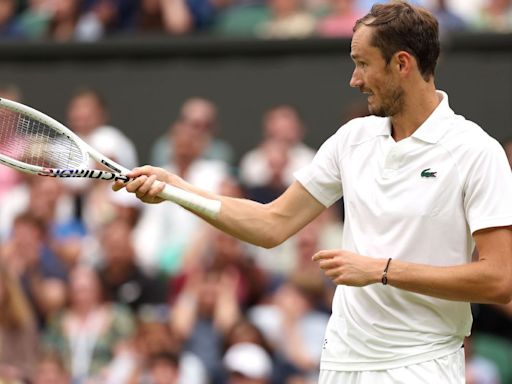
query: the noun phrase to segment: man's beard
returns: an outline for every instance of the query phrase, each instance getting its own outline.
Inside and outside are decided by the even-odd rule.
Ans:
[[[404,90],[399,86],[392,89],[387,92],[382,96],[380,105],[374,106],[368,105],[368,107],[370,114],[381,117],[390,117],[398,114],[403,110],[404,102]]]

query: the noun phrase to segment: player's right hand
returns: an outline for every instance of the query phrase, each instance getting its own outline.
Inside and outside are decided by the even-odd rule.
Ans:
[[[146,203],[154,204],[162,202],[164,200],[157,195],[162,192],[166,183],[170,183],[172,175],[165,170],[160,168],[147,165],[142,167],[138,167],[134,169],[127,174],[127,176],[133,179],[126,183],[120,181],[116,181],[111,188],[115,191],[125,188],[128,192],[133,193],[142,201]]]

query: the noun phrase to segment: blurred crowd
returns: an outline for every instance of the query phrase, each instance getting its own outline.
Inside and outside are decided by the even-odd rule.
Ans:
[[[165,34],[174,36],[199,34],[268,38],[303,38],[311,36],[319,36],[333,38],[351,37],[354,22],[368,11],[372,4],[382,1],[362,0],[0,0],[0,38],[15,40],[93,41],[108,37]],[[412,2],[431,10],[439,20],[442,33],[462,32],[467,31],[504,33],[512,31],[512,0],[413,0]]]
[[[125,191],[113,193],[108,182],[56,179],[22,174],[0,164],[0,383],[78,384],[315,384],[334,287],[310,259],[317,250],[342,247],[343,216],[342,205],[335,205],[285,243],[271,250],[250,246],[216,230],[175,204],[144,205]],[[305,127],[298,110],[289,104],[277,105],[264,113],[261,122],[261,141],[239,159],[235,159],[233,144],[219,138],[218,109],[212,100],[194,97],[184,101],[178,116],[169,116],[170,122],[152,148],[150,163],[168,168],[193,184],[221,194],[267,202],[279,195],[293,181],[293,172],[311,160],[315,151],[304,143]],[[138,165],[136,146],[118,127],[110,125],[107,103],[95,89],[77,89],[66,106],[66,124],[94,148],[129,168]],[[512,306],[475,306],[475,334],[487,335],[508,349],[512,344]],[[489,340],[467,343],[468,384],[508,383],[505,370],[512,360],[501,366],[499,361],[477,353]],[[0,86],[0,97],[21,101],[21,91],[15,86]],[[349,108],[346,118],[367,114],[364,108]],[[512,140],[506,147],[512,163]],[[507,358],[502,349],[497,354],[502,358]]]

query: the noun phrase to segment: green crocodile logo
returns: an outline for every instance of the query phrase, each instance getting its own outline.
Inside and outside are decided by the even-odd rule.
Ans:
[[[425,177],[427,178],[432,177],[436,177],[437,172],[430,172],[431,167],[430,168],[424,169],[421,173],[421,177]]]

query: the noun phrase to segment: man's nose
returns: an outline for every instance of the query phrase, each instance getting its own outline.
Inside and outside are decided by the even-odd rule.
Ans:
[[[350,87],[356,88],[360,88],[362,84],[363,83],[358,70],[357,71],[357,67],[353,72],[350,81]]]

